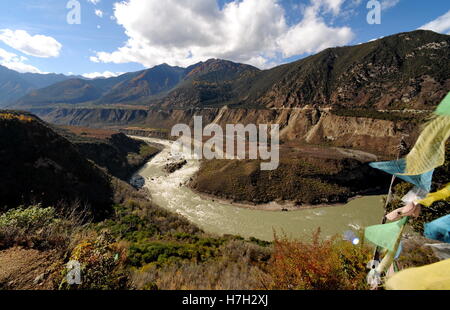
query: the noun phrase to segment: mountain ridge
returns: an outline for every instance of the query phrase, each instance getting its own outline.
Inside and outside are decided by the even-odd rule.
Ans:
[[[329,48],[315,55],[265,71],[252,82],[246,98],[241,99],[238,105],[246,105],[254,103],[270,108],[275,107],[329,106],[340,107],[373,107],[377,109],[410,107],[417,108],[430,108],[438,104],[450,89],[450,65],[448,61],[450,57],[450,36],[422,30],[406,33],[401,33],[359,45],[333,48]]]
[[[64,82],[50,86],[50,89],[35,90],[15,103],[14,108],[40,108],[56,105],[94,106],[117,105],[141,106],[168,110],[175,109],[218,107],[228,105],[232,107],[289,108],[310,107],[392,109],[400,109],[409,108],[423,110],[432,109],[450,90],[450,48],[450,36],[422,30],[393,35],[360,45],[330,48],[311,56],[267,70],[260,70],[251,66],[218,59],[213,59],[195,64],[186,68],[174,67],[165,64],[137,72],[126,74],[116,78],[86,81],[74,89],[65,87]],[[80,94],[74,99],[69,95],[75,90]],[[56,87],[56,91],[50,99],[46,96]]]
[[[139,105],[143,100],[151,100],[158,101],[158,97],[185,85],[190,85],[197,82],[206,82],[223,80],[217,75],[222,75],[230,79],[246,70],[259,70],[251,66],[233,63],[228,61],[211,59],[205,62],[201,62],[185,68],[164,64],[140,71],[128,73],[115,77],[104,79],[71,79],[54,84],[42,89],[34,90],[18,100],[12,107],[17,108],[41,107],[55,104],[60,105],[66,104],[74,105],[91,104],[89,105],[120,104]],[[210,66],[215,67],[213,71]]]

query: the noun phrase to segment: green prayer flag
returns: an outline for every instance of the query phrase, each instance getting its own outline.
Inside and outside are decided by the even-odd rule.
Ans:
[[[435,113],[439,115],[450,115],[450,91],[438,107]]]
[[[391,252],[396,251],[396,245],[400,234],[401,234],[403,227],[408,221],[408,217],[404,217],[404,218],[398,221],[386,224],[370,226],[365,229],[365,239],[375,244],[376,245],[386,249]]]

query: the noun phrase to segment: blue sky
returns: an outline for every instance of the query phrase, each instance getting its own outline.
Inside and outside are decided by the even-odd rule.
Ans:
[[[69,11],[66,7],[68,0],[18,0],[0,2],[0,63],[18,71],[68,73],[93,77],[102,75],[109,76],[125,72],[136,71],[162,63],[184,66],[213,57],[248,63],[264,68],[301,58],[327,47],[342,45],[353,45],[396,33],[415,30],[422,26],[443,33],[450,33],[450,2],[446,0],[415,1],[411,0],[382,0],[381,25],[370,25],[366,22],[368,0],[217,0],[127,0],[119,2],[114,0],[79,0],[81,11],[81,24],[67,24],[67,15]]]

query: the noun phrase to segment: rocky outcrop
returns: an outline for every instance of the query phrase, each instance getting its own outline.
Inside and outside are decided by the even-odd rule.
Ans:
[[[123,128],[119,129],[120,132],[126,135],[144,137],[148,137],[164,139],[170,139],[169,132],[165,130],[151,129],[144,128],[130,127],[126,127],[128,128]]]
[[[182,160],[178,161],[166,164],[163,169],[169,174],[173,173],[178,170],[179,170],[184,167],[187,163],[187,161],[185,160]]]

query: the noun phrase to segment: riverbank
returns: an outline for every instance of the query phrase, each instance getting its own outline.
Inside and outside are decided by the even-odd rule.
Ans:
[[[262,211],[279,212],[285,212],[307,210],[324,208],[337,207],[342,207],[347,203],[333,204],[304,205],[299,206],[295,204],[296,203],[292,201],[288,201],[278,202],[274,201],[269,203],[258,204],[245,201],[235,201],[231,199],[227,199],[216,196],[211,194],[203,193],[190,186],[188,183],[189,188],[196,194],[206,200],[209,200],[213,202],[220,202],[218,203],[233,205],[233,206],[245,209]],[[365,196],[359,195],[348,199],[348,203],[349,202],[356,199],[362,198]]]

